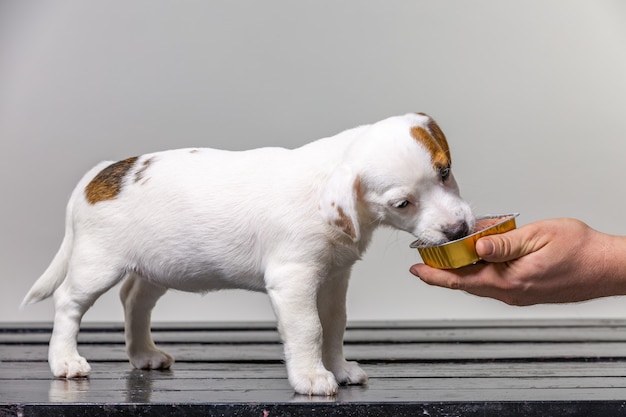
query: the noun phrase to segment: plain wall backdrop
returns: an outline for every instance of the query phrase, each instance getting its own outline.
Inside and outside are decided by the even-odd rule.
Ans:
[[[51,261],[63,237],[65,204],[82,173],[101,160],[117,160],[148,152],[172,148],[202,146],[235,150],[265,146],[293,147],[393,115],[417,111],[432,114],[447,135],[452,148],[453,167],[464,197],[471,202],[477,214],[519,212],[518,225],[547,217],[578,217],[600,231],[626,235],[626,192],[626,1],[612,0],[337,1],[239,0],[225,2],[142,0],[128,1],[4,1],[0,2],[0,280],[0,321],[50,321],[53,313],[51,299],[20,311],[20,300]],[[405,232],[378,231],[368,252],[354,268],[348,299],[349,320],[373,320],[626,317],[626,299],[618,297],[578,304],[519,308],[457,292],[429,287],[407,272],[420,256],[407,247],[414,238]],[[158,303],[153,316],[155,321],[274,320],[265,294],[230,291],[201,295],[170,292]],[[123,319],[116,288],[103,296],[85,316],[87,321],[115,321]]]

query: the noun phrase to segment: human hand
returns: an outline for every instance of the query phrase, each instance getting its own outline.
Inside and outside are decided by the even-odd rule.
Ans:
[[[490,236],[479,239],[476,244],[477,254],[488,263],[480,263],[454,270],[436,269],[423,264],[413,265],[409,271],[430,285],[462,290],[475,295],[497,299],[511,305],[529,305],[543,303],[562,303],[582,301],[605,296],[626,294],[626,238],[608,235],[596,231],[580,221],[572,219],[554,219],[535,222],[503,234]]]

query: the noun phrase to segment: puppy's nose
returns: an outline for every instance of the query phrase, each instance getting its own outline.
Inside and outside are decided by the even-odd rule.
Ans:
[[[462,220],[462,221],[456,223],[450,224],[445,227],[443,231],[444,235],[451,241],[463,238],[469,234],[469,226],[466,221]]]

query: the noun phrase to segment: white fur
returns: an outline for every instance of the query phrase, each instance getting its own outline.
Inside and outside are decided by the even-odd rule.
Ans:
[[[25,297],[24,304],[40,301],[54,293],[55,317],[48,358],[54,376],[71,378],[88,375],[91,367],[77,352],[76,340],[82,316],[99,296],[124,278],[121,297],[125,312],[127,349],[132,365],[141,368],[168,368],[174,359],[154,346],[150,333],[150,313],[158,298],[170,288],[184,291],[203,292],[234,288],[266,292],[271,299],[283,341],[289,380],[298,394],[333,395],[339,384],[364,384],[368,378],[356,363],[344,360],[343,337],[346,320],[345,298],[352,264],[363,254],[377,226],[384,225],[403,230],[432,243],[446,241],[446,231],[463,223],[473,228],[474,219],[469,207],[460,197],[453,176],[444,182],[431,164],[431,154],[409,134],[412,126],[427,126],[428,116],[408,114],[346,131],[293,150],[266,148],[237,152],[208,149],[181,149],[141,156],[126,175],[120,192],[115,198],[91,204],[85,197],[85,187],[110,162],[97,165],[80,181],[68,202],[65,237],[55,259]],[[410,203],[404,208],[395,207],[405,199]]]

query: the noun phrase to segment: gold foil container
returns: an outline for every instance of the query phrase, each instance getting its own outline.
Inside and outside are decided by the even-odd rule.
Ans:
[[[515,218],[520,214],[515,212],[514,214],[494,215],[489,215],[481,216],[476,218],[476,224],[473,233],[463,238],[445,243],[440,245],[430,246],[424,246],[420,240],[416,240],[409,246],[418,250],[425,264],[440,269],[453,269],[469,265],[478,262],[480,258],[477,254],[475,248],[476,241],[480,238],[489,235],[503,233],[512,230],[516,228]]]

